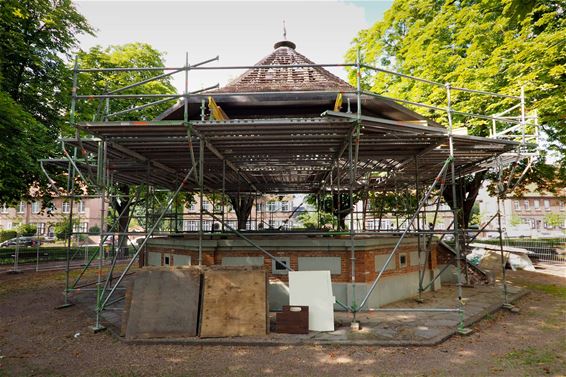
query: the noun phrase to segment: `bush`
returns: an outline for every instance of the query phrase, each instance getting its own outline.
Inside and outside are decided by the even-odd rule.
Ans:
[[[37,230],[37,226],[32,224],[21,224],[17,229],[18,234],[21,236],[32,236],[36,234]]]
[[[92,234],[99,234],[100,232],[100,227],[97,225],[93,225],[93,226],[89,228],[89,233]]]
[[[54,232],[57,239],[61,240],[69,238],[72,232],[72,227],[71,223],[67,220],[63,220],[63,221],[56,223],[54,227]]]
[[[0,230],[0,242],[1,242],[17,237],[17,232],[14,230]]]

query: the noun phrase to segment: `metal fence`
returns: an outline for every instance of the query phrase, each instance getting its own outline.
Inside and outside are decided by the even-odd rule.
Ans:
[[[53,270],[66,268],[67,252],[67,247],[63,246],[45,247],[17,247],[0,248],[0,270],[34,270],[38,271],[43,270]],[[69,265],[73,268],[84,266],[99,254],[99,245],[86,245],[84,246],[69,248]],[[105,247],[104,260],[111,260],[114,256],[114,249],[109,245]],[[122,252],[116,259],[129,259],[128,252]]]
[[[504,244],[507,246],[517,247],[527,249],[533,253],[528,256],[534,261],[539,261],[549,263],[562,264],[566,264],[566,237],[561,238],[545,239],[504,239]]]

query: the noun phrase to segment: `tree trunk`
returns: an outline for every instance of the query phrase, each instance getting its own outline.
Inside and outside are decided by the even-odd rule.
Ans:
[[[485,178],[486,172],[481,172],[473,175],[472,179],[464,177],[456,180],[456,200],[458,207],[460,210],[457,214],[457,223],[459,229],[468,229],[474,204]],[[447,185],[443,193],[443,197],[452,210],[454,210],[454,202],[452,186],[451,185]]]
[[[115,244],[116,250],[118,257],[124,257],[128,255],[128,239],[127,235],[130,213],[129,192],[129,185],[121,185],[118,189],[122,194],[120,202],[115,196],[112,200],[112,207],[115,211],[118,217],[122,212],[123,214],[118,220],[118,227],[117,229],[119,234]]]
[[[237,226],[238,230],[245,230],[247,222],[250,216],[254,201],[255,196],[251,195],[237,195],[239,196],[228,195],[228,196],[236,214],[237,220]]]

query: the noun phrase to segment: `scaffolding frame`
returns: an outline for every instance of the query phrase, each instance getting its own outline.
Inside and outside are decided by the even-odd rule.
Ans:
[[[351,284],[354,290],[352,303],[337,303],[352,314],[355,322],[357,312],[363,309],[385,270],[407,235],[416,235],[418,240],[419,270],[418,297],[434,284],[443,271],[432,277],[429,284],[424,287],[424,276],[430,259],[433,236],[452,234],[455,242],[457,282],[457,308],[415,308],[376,309],[382,311],[456,312],[459,316],[458,331],[465,333],[462,294],[461,260],[465,258],[461,241],[471,229],[459,229],[457,220],[456,170],[460,177],[496,167],[500,170],[511,164],[514,173],[520,159],[529,158],[528,170],[537,154],[530,151],[539,134],[536,118],[526,116],[524,90],[517,96],[457,87],[363,64],[358,50],[356,62],[345,64],[323,64],[232,66],[209,66],[217,57],[192,65],[186,60],[183,67],[152,67],[80,69],[75,60],[70,115],[70,123],[76,130],[75,138],[60,139],[64,159],[41,160],[42,169],[51,185],[60,192],[44,165],[51,164],[67,169],[67,196],[71,199],[70,224],[73,218],[72,203],[81,196],[74,194],[73,186],[77,176],[94,190],[101,201],[101,217],[99,253],[90,259],[74,282],[70,284],[71,234],[67,247],[66,282],[63,307],[70,306],[69,293],[78,292],[91,285],[96,285],[96,322],[92,329],[102,331],[101,312],[124,297],[112,299],[137,258],[144,256],[146,244],[154,235],[182,189],[199,194],[198,265],[202,265],[203,220],[205,215],[220,222],[223,232],[227,229],[272,259],[291,269],[267,250],[255,243],[241,231],[229,225],[224,217],[224,203],[221,217],[203,209],[204,193],[221,192],[223,196],[230,192],[258,195],[262,193],[301,193],[349,195],[349,208],[342,209],[339,199],[337,211],[350,211],[350,231],[319,232],[325,234],[349,235]],[[342,67],[356,70],[356,90],[342,92],[348,103],[348,112],[328,110],[322,113],[320,119],[306,118],[215,121],[205,119],[204,97],[219,85],[191,92],[188,87],[190,70],[288,69]],[[316,174],[317,184],[288,183],[283,190],[275,184],[259,185],[256,172],[267,168],[264,161],[256,156],[236,162],[216,146],[227,128],[234,126],[262,128],[273,124],[289,126],[279,132],[285,133],[297,126],[296,141],[313,140],[319,145],[341,145],[334,153],[313,158],[307,154],[297,155],[298,160]],[[113,255],[106,278],[102,279],[106,238],[121,235],[114,230],[125,213],[121,212],[105,231],[106,201],[115,194],[110,190],[115,181],[137,186],[136,198],[146,188],[144,239],[116,281],[113,273],[118,259]],[[384,208],[380,208],[378,232],[368,232],[363,224],[363,232],[355,231],[354,193],[374,191],[397,191],[398,185],[409,187],[413,185],[418,202],[416,209],[393,231],[380,229]],[[448,106],[442,107],[385,96],[361,89],[361,70],[384,73],[445,88]],[[356,303],[355,236],[366,234],[398,234],[399,239],[361,302]],[[448,119],[448,128],[433,127],[425,121],[418,124],[372,117],[362,114],[362,102],[370,98],[445,112]],[[96,72],[157,72],[156,76],[101,94],[78,94],[78,74]],[[144,136],[146,144],[159,140],[159,133],[168,133],[167,147],[187,148],[183,157],[191,164],[177,165],[150,158],[124,143],[135,126],[137,136]],[[454,91],[514,100],[520,103],[494,116],[456,111],[450,98]],[[174,100],[182,100],[183,121],[160,120],[145,122],[113,122],[108,119]],[[361,155],[368,156],[360,137],[374,131],[382,143],[397,143],[410,149],[399,162],[387,157],[388,150],[381,151],[381,158],[361,160]],[[176,74],[185,74],[184,94],[124,94],[120,93]],[[447,180],[451,181],[454,201],[452,212],[454,220],[447,230],[425,227],[426,213],[432,212],[436,221]],[[454,134],[453,115],[492,121],[490,139]],[[101,122],[75,123],[76,102],[96,99],[105,104]],[[164,188],[172,193],[157,217],[149,204],[149,194],[156,187]],[[110,100],[131,99],[149,99],[153,101],[125,110],[110,112]],[[490,220],[498,219],[503,273],[504,304],[508,305],[499,202],[505,190],[501,190],[498,197],[498,211]],[[218,98],[250,96],[267,99],[275,94],[268,92],[245,92],[241,93],[213,93]],[[97,282],[78,284],[98,256]],[[189,120],[189,99],[200,105],[201,120]],[[220,177],[205,173],[205,161],[213,165]],[[126,231],[120,239],[121,244],[131,235],[141,233]],[[434,211],[425,210],[435,192]],[[337,91],[320,93],[309,91],[310,95],[336,95]],[[349,112],[352,99],[356,101],[356,113]],[[517,109],[521,109],[519,117],[506,115]],[[109,167],[108,158],[122,162]],[[374,171],[385,172],[385,176],[372,177]],[[86,131],[95,137],[82,137],[80,131]],[[302,94],[295,92],[276,92],[280,95]],[[66,149],[65,144],[73,145],[72,155]],[[315,131],[310,134],[300,134],[307,128]],[[485,230],[486,224],[471,240]],[[530,134],[527,125],[535,130]],[[384,141],[384,135],[393,135]],[[178,212],[174,221],[178,225]]]

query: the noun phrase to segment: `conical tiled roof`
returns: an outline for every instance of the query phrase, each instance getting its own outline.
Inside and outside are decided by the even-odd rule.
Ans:
[[[276,66],[273,68],[251,68],[227,85],[212,92],[223,93],[262,92],[295,91],[351,91],[355,89],[344,81],[321,67],[296,67],[282,68],[277,66],[282,65],[302,65],[315,63],[296,51],[294,42],[282,41],[275,44],[273,52],[258,62],[255,66]]]

